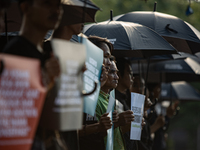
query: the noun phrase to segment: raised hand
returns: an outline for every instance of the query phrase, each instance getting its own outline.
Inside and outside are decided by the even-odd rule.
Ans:
[[[102,115],[99,121],[99,129],[102,133],[103,132],[111,128],[112,127],[112,123],[110,117],[107,115],[110,113],[106,113]]]
[[[113,113],[112,119],[113,117],[112,121],[113,120],[112,122],[115,123],[117,123],[119,118],[117,111],[115,110]]]
[[[125,125],[130,123],[135,120],[134,119],[133,111],[129,110],[128,110],[126,111],[125,111],[119,114],[118,117],[119,115],[118,124],[120,126],[125,126]]]

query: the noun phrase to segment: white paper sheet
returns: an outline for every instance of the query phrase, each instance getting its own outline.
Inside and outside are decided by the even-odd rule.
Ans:
[[[142,123],[143,113],[144,107],[145,95],[140,94],[136,93],[133,93],[132,91],[131,96],[131,109],[134,113],[134,119],[136,120],[132,121],[131,125],[130,138],[132,140],[140,140],[141,138]]]

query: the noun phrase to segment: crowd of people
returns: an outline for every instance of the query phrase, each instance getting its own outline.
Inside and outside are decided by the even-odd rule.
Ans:
[[[32,150],[95,150],[102,150],[106,149],[107,135],[106,131],[114,125],[114,150],[163,150],[166,148],[165,141],[165,133],[163,127],[169,124],[169,120],[174,114],[179,103],[172,104],[167,109],[166,117],[161,115],[157,116],[152,104],[156,98],[159,98],[160,89],[160,85],[156,84],[145,87],[145,83],[143,78],[139,74],[135,74],[131,67],[131,64],[129,60],[125,58],[115,58],[112,54],[113,46],[106,37],[99,37],[90,35],[87,39],[103,51],[103,57],[102,71],[100,80],[101,84],[101,88],[98,99],[94,119],[88,119],[88,114],[83,114],[83,125],[81,130],[61,132],[61,131],[46,130],[39,125],[32,146]],[[61,20],[63,12],[61,0],[18,0],[20,10],[23,17],[20,31],[18,36],[9,41],[1,51],[1,53],[38,59],[41,63],[41,73],[44,86],[49,90],[55,82],[55,78],[60,76],[61,71],[59,61],[53,54],[50,44],[50,40],[44,41],[44,37],[49,30],[54,30],[52,37],[68,41],[72,38],[72,35],[78,35],[83,30],[83,23],[61,26],[59,24]],[[131,110],[131,92],[139,93],[145,95],[144,115],[142,121],[142,133],[140,141],[132,140],[130,138],[130,134],[131,122],[134,121],[134,114]],[[110,118],[106,112],[109,100],[109,92],[115,88],[115,93],[116,105],[112,120]],[[9,0],[0,0],[0,29],[3,29],[4,17],[4,12],[9,6]],[[82,72],[88,69],[84,66]],[[154,133],[154,137],[150,136]]]

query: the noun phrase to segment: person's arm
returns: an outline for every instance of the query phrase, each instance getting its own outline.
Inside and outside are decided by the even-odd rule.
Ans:
[[[48,59],[45,63],[44,67],[42,69],[42,73],[43,81],[44,85],[48,88],[46,89],[50,89],[52,87],[54,83],[54,79],[59,76],[61,71],[60,72],[60,67],[59,60],[55,57],[52,54],[51,58]]]
[[[89,125],[85,125],[84,124],[83,129],[79,130],[79,136],[86,136],[92,134],[100,133],[102,136],[106,136],[107,132],[106,131],[112,127],[112,123],[109,116],[108,117],[108,113],[104,113],[106,114],[103,114],[100,118],[99,122],[94,124]]]
[[[166,111],[166,115],[169,119],[170,117],[171,119],[172,115],[173,117],[176,112],[177,108],[179,104],[179,101],[175,101],[174,104],[169,106]]]
[[[157,130],[165,125],[165,117],[161,115],[157,117],[155,122],[150,126],[151,133],[155,133]]]
[[[131,123],[133,120],[134,122],[134,116],[132,111],[130,110],[126,111],[125,111],[119,114],[118,113],[119,118],[117,122],[115,123],[114,124],[114,128],[120,127],[122,131],[122,133],[126,133],[126,132],[130,131]]]

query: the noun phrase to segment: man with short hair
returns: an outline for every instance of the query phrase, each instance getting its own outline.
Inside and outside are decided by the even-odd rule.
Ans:
[[[142,131],[141,138],[141,140],[137,142],[138,148],[140,150],[151,150],[152,148],[152,139],[150,134],[151,134],[149,121],[147,117],[148,117],[147,112],[147,111],[150,107],[152,104],[149,98],[147,97],[149,97],[147,88],[146,90],[146,94],[144,108],[144,116],[143,114],[145,121],[146,125],[144,127]],[[145,83],[142,77],[138,75],[135,74],[134,77],[133,84],[131,90],[133,92],[141,94],[145,94]]]
[[[130,109],[131,101],[129,89],[130,89],[133,83],[132,69],[130,65],[130,63],[127,59],[123,58],[117,58],[117,66],[119,70],[118,74],[119,76],[119,82],[115,92],[116,98],[119,102],[117,104],[122,106],[123,111],[131,110]],[[130,132],[128,129],[127,132],[124,133],[123,136],[125,140],[126,146],[126,150],[137,150],[137,142],[132,140],[130,140]],[[118,107],[120,107],[119,105]]]

